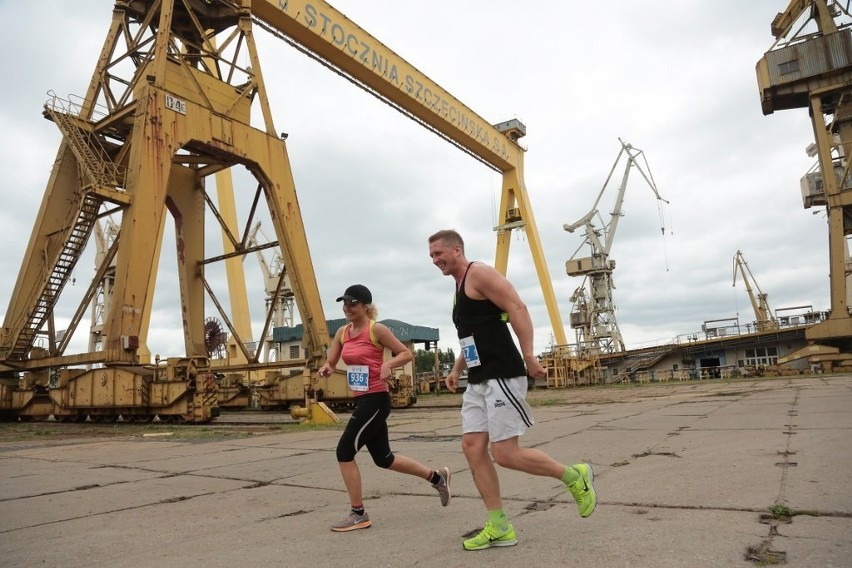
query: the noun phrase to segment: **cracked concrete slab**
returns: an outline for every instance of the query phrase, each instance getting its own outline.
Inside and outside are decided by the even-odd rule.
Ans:
[[[448,465],[453,472],[453,502],[444,509],[427,481],[376,468],[365,451],[358,455],[366,505],[374,524],[369,530],[333,534],[328,527],[346,514],[348,502],[333,453],[341,430],[316,430],[197,442],[166,439],[0,442],[0,557],[6,566],[132,567],[139,568],[199,564],[207,568],[278,565],[346,566],[351,567],[410,566],[451,568],[490,564],[542,566],[589,565],[608,567],[753,566],[775,554],[790,566],[847,566],[852,551],[852,452],[847,451],[852,425],[852,376],[725,381],[537,392],[547,405],[533,407],[537,423],[522,439],[522,446],[537,448],[564,462],[591,461],[600,503],[591,519],[579,519],[574,503],[558,481],[498,467],[505,507],[520,541],[515,547],[469,552],[461,550],[462,536],[481,527],[486,515],[461,449],[458,409],[425,405],[391,413],[390,432],[394,451],[433,466]],[[777,522],[769,512],[773,505],[792,512],[790,522]]]

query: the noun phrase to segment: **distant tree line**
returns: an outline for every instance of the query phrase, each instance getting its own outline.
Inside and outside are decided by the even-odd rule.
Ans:
[[[435,362],[435,351],[431,350],[417,349],[414,355],[415,373],[434,372]],[[456,357],[452,348],[450,348],[445,351],[438,350],[439,377],[445,375],[452,367],[455,361]]]

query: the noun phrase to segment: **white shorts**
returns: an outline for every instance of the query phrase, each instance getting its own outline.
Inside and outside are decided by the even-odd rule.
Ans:
[[[468,384],[464,393],[461,412],[463,433],[488,432],[490,442],[497,442],[522,435],[534,422],[531,409],[525,399],[528,381],[526,376],[509,379],[492,379],[480,384]]]

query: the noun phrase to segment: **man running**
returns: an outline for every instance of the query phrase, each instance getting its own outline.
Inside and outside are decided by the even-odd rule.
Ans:
[[[474,477],[474,481],[488,511],[488,519],[482,531],[476,536],[463,542],[465,550],[480,550],[495,546],[512,546],[517,544],[514,530],[504,511],[497,473],[492,460],[501,466],[535,475],[560,479],[575,499],[581,517],[589,517],[596,507],[596,493],[592,485],[593,475],[591,465],[583,463],[567,466],[556,461],[540,450],[519,447],[518,439],[534,422],[526,399],[527,375],[542,379],[547,373],[533,353],[533,326],[527,308],[510,282],[493,267],[465,259],[463,238],[455,230],[442,230],[429,237],[429,253],[434,265],[456,280],[456,291],[452,313],[462,350],[445,381],[448,389],[455,392],[461,371],[468,368],[468,385],[463,396],[462,410],[463,450]],[[512,338],[507,323],[511,325],[520,345],[520,353]]]

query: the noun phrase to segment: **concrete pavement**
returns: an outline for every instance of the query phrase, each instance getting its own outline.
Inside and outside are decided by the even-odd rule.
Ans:
[[[169,566],[240,567],[247,566],[456,567],[491,565],[635,567],[749,566],[785,562],[789,566],[850,567],[852,560],[852,376],[823,376],[729,382],[721,380],[637,387],[536,392],[535,425],[522,439],[523,446],[538,448],[567,463],[587,460],[594,466],[599,508],[590,519],[580,519],[572,499],[555,480],[498,468],[506,507],[520,541],[516,547],[467,552],[460,547],[465,535],[480,528],[486,516],[460,448],[460,422],[457,408],[429,408],[430,399],[391,414],[392,449],[435,467],[448,464],[452,471],[453,501],[442,509],[436,494],[426,481],[376,468],[365,451],[359,455],[367,509],[374,523],[370,529],[341,534],[331,533],[328,526],[344,517],[349,507],[333,454],[340,429],[309,430],[232,439],[183,441],[166,438],[91,439],[0,443],[0,567],[158,567]],[[777,521],[769,512],[771,507],[794,513],[788,522]]]

